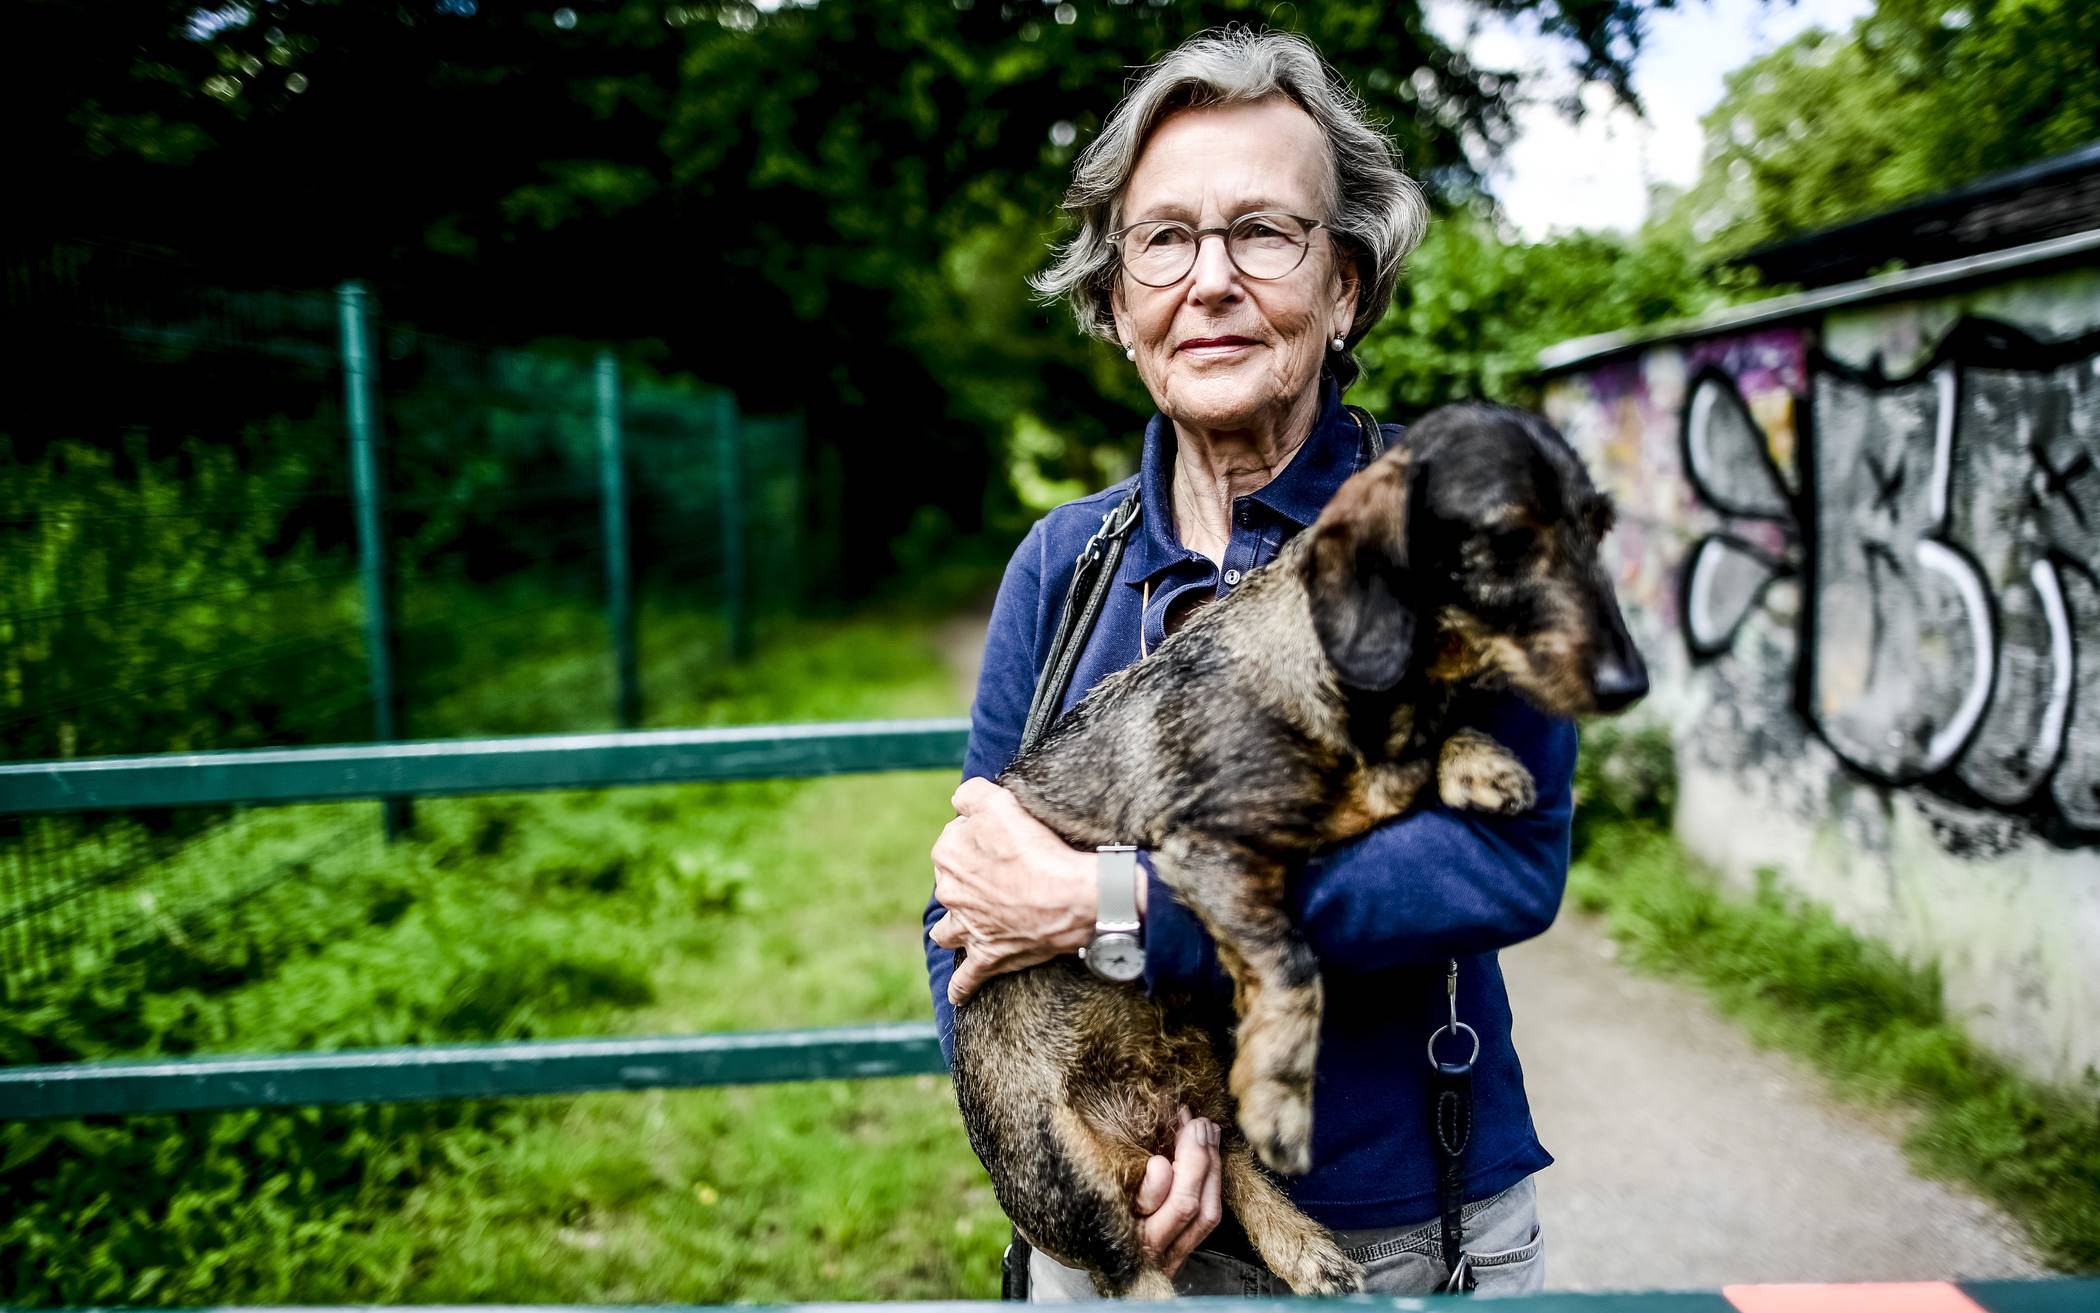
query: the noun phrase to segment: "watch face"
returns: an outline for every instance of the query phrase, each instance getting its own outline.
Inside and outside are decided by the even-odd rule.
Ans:
[[[1124,982],[1136,979],[1143,973],[1144,959],[1143,950],[1135,936],[1121,932],[1111,932],[1099,936],[1089,945],[1085,958],[1087,966],[1098,975],[1111,981]]]

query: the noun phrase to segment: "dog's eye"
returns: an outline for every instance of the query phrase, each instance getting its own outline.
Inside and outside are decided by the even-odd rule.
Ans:
[[[1507,529],[1490,534],[1489,544],[1497,566],[1506,570],[1514,567],[1522,561],[1529,552],[1531,544],[1531,533],[1524,529]]]

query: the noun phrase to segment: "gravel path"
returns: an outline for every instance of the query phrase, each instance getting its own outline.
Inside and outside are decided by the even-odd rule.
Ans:
[[[1592,922],[1569,910],[1547,935],[1502,954],[1529,1096],[1541,1139],[1558,1161],[1538,1179],[1542,1225],[1548,1237],[1548,1286],[1558,1290],[1710,1288],[1730,1283],[2024,1277],[2048,1272],[2012,1223],[1992,1205],[1913,1173],[1900,1150],[1901,1122],[1835,1101],[1822,1078],[1792,1057],[1758,1049],[1695,988],[1631,974],[1614,961],[1613,946]]]
[[[1538,1180],[1549,1289],[1711,1289],[1730,1283],[1901,1280],[2039,1276],[2048,1272],[2007,1217],[1986,1202],[1912,1173],[1899,1146],[1903,1126],[1891,1115],[1861,1111],[1829,1097],[1824,1080],[1792,1057],[1759,1050],[1694,988],[1629,973],[1594,923],[1569,911],[1548,934],[1502,955],[1516,1020],[1516,1035],[1537,1130],[1558,1161]],[[984,616],[964,616],[942,627],[938,641],[969,701],[983,642]]]

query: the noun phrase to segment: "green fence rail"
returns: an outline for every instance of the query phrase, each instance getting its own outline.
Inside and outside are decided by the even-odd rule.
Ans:
[[[940,1074],[946,1070],[931,1023],[886,1023],[818,1029],[681,1036],[447,1045],[277,1055],[0,1067],[0,1119],[17,1120],[354,1103],[383,1103]]]
[[[236,804],[268,804],[761,779],[959,767],[965,750],[969,722],[960,718],[538,736],[50,761],[0,765],[0,816]]]

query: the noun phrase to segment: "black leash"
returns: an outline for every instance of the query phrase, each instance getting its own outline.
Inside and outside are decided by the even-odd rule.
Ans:
[[[1458,1018],[1456,1005],[1458,962],[1450,958],[1445,976],[1449,1021],[1432,1033],[1426,1048],[1432,1073],[1429,1084],[1431,1122],[1437,1151],[1437,1183],[1440,1213],[1442,1254],[1448,1275],[1442,1293],[1461,1293],[1473,1290],[1475,1283],[1468,1256],[1463,1251],[1462,1213],[1464,1181],[1463,1162],[1473,1129],[1472,1072],[1482,1046],[1478,1034]],[[1439,1059],[1436,1045],[1448,1034],[1461,1045],[1470,1040],[1470,1050],[1460,1062]]]

